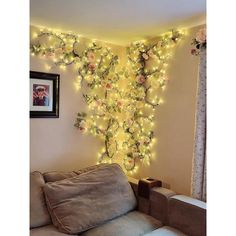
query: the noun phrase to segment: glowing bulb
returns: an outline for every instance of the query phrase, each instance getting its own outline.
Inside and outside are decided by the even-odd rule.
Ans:
[[[51,68],[52,67],[46,64],[45,67],[45,68],[48,72]]]
[[[33,33],[33,38],[37,38],[38,36],[38,34],[37,33]]]
[[[66,70],[66,66],[64,65],[60,65],[60,69],[65,70]]]

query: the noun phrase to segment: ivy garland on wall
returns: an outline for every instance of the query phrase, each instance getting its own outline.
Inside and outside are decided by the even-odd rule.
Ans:
[[[168,81],[166,74],[167,62],[171,55],[172,48],[183,34],[178,31],[173,31],[166,34],[156,43],[146,43],[142,41],[132,43],[127,49],[128,62],[126,68],[118,69],[119,61],[118,56],[113,54],[110,48],[105,47],[93,42],[88,47],[81,51],[79,48],[79,37],[73,34],[61,33],[55,32],[48,30],[43,30],[33,38],[31,42],[31,54],[52,57],[56,66],[64,67],[73,64],[77,67],[78,77],[83,97],[88,106],[88,112],[78,112],[76,119],[75,126],[83,132],[91,134],[100,138],[104,144],[103,148],[98,155],[98,163],[117,162],[123,165],[124,169],[130,173],[137,171],[138,163],[144,161],[149,165],[152,152],[151,148],[155,140],[153,131],[154,123],[154,112],[156,107],[162,102],[161,98],[157,96],[160,90],[164,90]]]

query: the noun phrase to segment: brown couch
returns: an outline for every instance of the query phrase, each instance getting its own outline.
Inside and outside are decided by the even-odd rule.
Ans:
[[[202,236],[206,235],[206,204],[202,202],[183,195],[176,195],[173,191],[160,187],[155,187],[151,189],[148,198],[139,196],[138,191],[138,180],[126,177],[120,167],[116,164],[103,164],[76,171],[68,172],[60,172],[56,171],[52,172],[42,173],[35,171],[30,174],[30,236],[64,236],[72,234],[86,236],[153,236],[157,235],[170,236],[182,236],[186,235],[195,236]]]

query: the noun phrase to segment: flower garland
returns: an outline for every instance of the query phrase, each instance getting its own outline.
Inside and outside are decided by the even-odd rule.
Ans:
[[[191,53],[192,55],[196,55],[196,56],[200,54],[201,47],[202,48],[206,48],[207,43],[206,28],[201,28],[203,29],[200,29],[197,33],[195,38],[193,39],[191,44],[195,46],[195,48],[191,49]]]
[[[128,98],[133,109],[133,115],[132,120],[126,130],[133,142],[129,142],[129,150],[133,150],[127,154],[125,161],[126,168],[131,169],[135,168],[137,162],[145,160],[148,165],[150,162],[152,152],[151,148],[155,141],[153,128],[154,124],[154,112],[156,107],[162,103],[161,94],[165,89],[168,79],[166,75],[166,71],[168,59],[171,57],[171,52],[172,48],[177,42],[182,35],[179,31],[173,31],[166,34],[155,44],[146,44],[143,42],[134,42],[127,49],[129,63],[131,64],[131,72],[135,79],[131,82],[129,90]]]
[[[83,97],[88,106],[88,113],[82,112],[78,112],[75,125],[81,132],[91,134],[100,138],[104,144],[104,146],[98,155],[98,163],[110,162],[118,162],[123,164],[125,170],[131,173],[136,172],[138,167],[137,163],[144,160],[149,164],[152,153],[151,148],[154,142],[154,134],[153,130],[154,122],[154,112],[156,107],[162,102],[161,98],[154,96],[159,89],[164,90],[168,80],[166,76],[166,70],[167,62],[170,56],[170,51],[181,36],[180,31],[173,31],[165,35],[155,44],[150,45],[143,42],[136,42],[127,48],[128,64],[126,68],[118,69],[119,60],[117,55],[114,55],[109,48],[101,46],[94,42],[89,45],[89,47],[82,51],[79,48],[79,37],[73,34],[68,34],[55,32],[48,30],[42,30],[35,37],[31,44],[31,54],[52,57],[56,66],[65,67],[73,64],[77,67],[78,77]],[[155,66],[149,67],[150,62],[154,62]]]

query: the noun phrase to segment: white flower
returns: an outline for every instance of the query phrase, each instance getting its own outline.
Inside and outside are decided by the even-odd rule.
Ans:
[[[149,58],[148,54],[144,53],[143,52],[142,57],[146,60],[150,59]]]
[[[83,120],[82,120],[79,125],[80,130],[85,130],[86,128],[86,122]]]
[[[200,29],[197,33],[196,36],[196,40],[200,43],[205,43],[206,41],[206,28],[202,28],[204,29]]]

